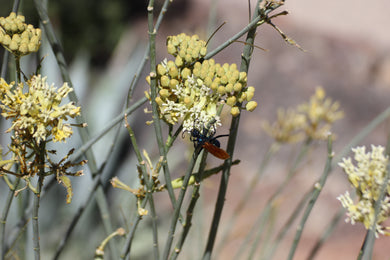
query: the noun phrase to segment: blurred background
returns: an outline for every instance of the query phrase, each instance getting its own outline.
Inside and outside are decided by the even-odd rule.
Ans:
[[[256,87],[255,99],[259,105],[256,111],[243,113],[234,157],[242,161],[239,165],[233,167],[219,234],[226,228],[232,228],[232,232],[216,259],[232,259],[269,197],[284,178],[293,160],[292,154],[298,152],[299,146],[286,146],[272,162],[234,227],[224,226],[252,177],[272,140],[261,128],[261,120],[274,121],[277,107],[294,107],[308,100],[318,86],[322,86],[330,98],[339,101],[346,117],[336,123],[333,132],[337,137],[333,147],[336,154],[377,115],[388,107],[390,90],[390,35],[387,31],[390,24],[390,1],[379,0],[372,4],[362,0],[322,1],[286,1],[286,5],[278,10],[287,10],[291,13],[272,21],[303,48],[305,52],[287,44],[272,27],[265,25],[259,28],[255,44],[269,51],[254,50],[247,83]],[[48,3],[49,14],[66,56],[75,90],[88,124],[91,136],[97,135],[111,119],[120,114],[126,101],[127,92],[147,45],[146,1],[104,0],[87,1],[57,0]],[[221,1],[195,0],[173,1],[157,35],[158,63],[167,56],[165,46],[166,36],[182,33],[197,34],[205,40],[222,22],[227,22],[213,37],[207,49],[212,50],[248,24],[248,1],[225,0]],[[42,202],[41,213],[42,233],[43,259],[50,259],[73,215],[90,190],[92,182],[88,172],[83,177],[73,178],[74,198],[70,205],[65,205],[65,190],[59,186],[52,188]],[[346,175],[336,168],[332,173],[306,225],[295,259],[306,259],[312,247],[341,204],[335,198],[350,188]],[[135,187],[137,179],[136,162],[125,130],[121,125],[120,138],[111,154],[107,148],[113,144],[117,131],[113,130],[92,147],[99,167],[109,157],[103,173],[105,181],[115,176]],[[326,142],[318,142],[310,154],[308,162],[303,165],[281,198],[275,226],[282,226],[303,194],[322,173],[326,157]],[[203,252],[218,190],[220,174],[204,181],[196,218],[190,241],[184,247],[187,252],[183,259],[198,259]],[[96,204],[92,203],[78,225],[61,259],[81,256],[88,260],[104,236]],[[355,259],[364,238],[365,230],[360,224],[353,226],[341,221],[315,259]],[[141,147],[147,149],[154,162],[159,158],[153,137],[154,129],[144,123],[152,117],[139,110],[129,118]],[[107,182],[106,189],[117,226],[124,224],[128,212],[136,208],[128,202],[131,196],[123,191],[113,189]],[[182,176],[192,151],[192,144],[178,137],[169,155],[173,177]],[[39,57],[46,56],[42,64],[42,73],[58,86],[63,85],[53,53],[44,39]],[[234,43],[213,58],[220,63],[239,63],[244,44]],[[138,254],[133,259],[148,259],[151,241],[149,232],[138,232],[135,243]],[[361,145],[386,145],[389,127],[387,122],[370,134]],[[38,18],[31,1],[24,1],[20,8],[28,23],[38,25]],[[388,258],[389,238],[382,237],[376,241],[374,259]],[[162,226],[171,209],[166,194],[156,195]],[[295,231],[292,229],[273,259],[286,259]],[[144,79],[148,71],[143,71],[130,104],[143,96],[148,87]],[[22,68],[27,76],[35,70],[37,58],[25,56],[22,60]],[[0,16],[8,16],[13,2],[1,0]],[[230,119],[227,115],[223,120],[224,125],[218,130],[220,135],[228,132]],[[77,148],[80,144],[77,133],[66,146]],[[1,122],[1,144],[7,140],[4,134],[7,122]],[[209,167],[219,166],[220,161],[209,156]],[[0,197],[6,195],[6,184],[0,183]],[[141,230],[148,230],[149,223],[146,217]],[[18,209],[13,209],[13,214],[17,215]],[[161,230],[162,240],[166,234]],[[252,11],[255,1],[251,0]]]

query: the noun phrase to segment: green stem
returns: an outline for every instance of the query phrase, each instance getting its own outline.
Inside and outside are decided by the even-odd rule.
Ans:
[[[173,206],[175,208],[176,200],[171,183],[171,176],[168,165],[166,156],[167,152],[164,143],[162,133],[161,123],[159,115],[158,106],[155,100],[157,96],[157,92],[158,90],[157,86],[156,59],[156,48],[155,44],[156,34],[156,29],[153,24],[154,18],[153,14],[154,6],[154,0],[150,0],[147,10],[148,10],[148,26],[150,54],[150,73],[151,83],[150,81],[151,92],[150,94],[151,98],[153,118],[153,123],[158,146],[159,150],[159,154],[163,157],[163,161],[162,166],[163,166],[164,176],[167,187],[168,193]]]
[[[158,239],[157,220],[157,216],[154,204],[153,193],[152,195],[154,185],[153,181],[151,177],[152,173],[148,175],[144,160],[143,159],[139,150],[137,142],[133,131],[129,124],[128,125],[127,119],[125,119],[126,123],[125,122],[126,127],[128,130],[129,134],[132,144],[132,146],[136,155],[141,168],[142,174],[147,187],[146,194],[147,194],[146,199],[148,200],[151,213],[152,224],[153,236],[153,247],[154,259],[159,259]]]
[[[170,227],[168,233],[167,241],[165,247],[162,258],[164,260],[169,258],[169,254],[172,243],[175,233],[176,228],[180,213],[180,211],[188,185],[191,176],[201,147],[199,147],[195,149],[195,150],[192,157],[188,167],[187,171],[183,180],[183,184],[180,191],[178,198],[176,202],[173,215],[171,221]]]
[[[13,187],[8,193],[8,194],[4,207],[2,216],[0,222],[0,260],[4,260],[6,254],[5,249],[5,233],[6,223],[10,207],[12,203],[14,197],[15,191],[20,181],[20,178],[16,178],[15,183],[14,181]]]
[[[185,221],[183,225],[183,231],[175,248],[172,254],[170,259],[173,260],[177,259],[178,256],[181,251],[182,248],[186,238],[192,225],[192,219],[194,211],[195,206],[200,195],[199,196],[200,185],[204,171],[206,166],[207,153],[208,152],[204,151],[202,157],[198,173],[196,174],[195,175],[195,181],[193,190],[191,200],[187,209],[186,217]]]
[[[207,243],[203,257],[204,260],[210,260],[213,249],[220,220],[222,214],[222,210],[224,205],[226,192],[230,174],[231,163],[237,136],[238,129],[240,117],[240,115],[236,116],[238,117],[233,117],[231,122],[230,133],[227,150],[230,156],[229,160],[226,160],[224,165],[225,167],[221,179],[219,191],[215,209]],[[264,14],[259,14],[259,7],[261,0],[259,0],[256,5],[255,14],[254,18],[250,24],[245,29],[248,33],[246,39],[246,44],[243,51],[240,68],[240,72],[248,72],[250,62],[253,49],[254,39],[256,35],[256,29],[258,25],[260,20],[265,18]],[[210,53],[204,58],[207,59],[209,55],[210,57],[216,53]],[[225,47],[231,43],[228,43]]]
[[[33,229],[33,240],[34,252],[35,260],[39,260],[40,258],[40,244],[39,239],[40,241],[39,232],[39,214],[40,198],[43,184],[44,176],[43,174],[40,174],[38,179],[37,188],[34,200],[33,211],[32,219]]]
[[[333,159],[334,154],[332,150],[332,137],[333,136],[329,135],[328,140],[328,156],[324,171],[320,179],[314,186],[314,190],[312,194],[312,196],[306,209],[304,213],[301,221],[297,228],[296,234],[294,238],[293,244],[290,250],[288,258],[289,260],[293,259],[297,246],[303,231],[303,229],[308,218],[321,191],[325,185],[326,180],[331,170],[332,159]]]

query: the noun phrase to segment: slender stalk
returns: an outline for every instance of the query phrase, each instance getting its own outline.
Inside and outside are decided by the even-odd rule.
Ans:
[[[213,218],[205,251],[203,257],[203,259],[207,260],[211,258],[211,254],[213,249],[220,220],[225,199],[230,172],[231,163],[233,154],[239,125],[240,115],[236,117],[232,118],[230,130],[230,134],[227,151],[231,157],[230,159],[226,160],[224,170],[221,179],[219,191]],[[246,44],[243,51],[240,68],[240,72],[248,72],[248,71],[253,50],[254,39],[256,35],[256,27],[265,22],[267,14],[281,5],[276,5],[272,8],[265,10],[261,14],[259,11],[259,7],[262,0],[259,0],[256,5],[255,14],[250,24],[239,33],[234,36],[226,42],[226,46],[222,45],[214,51],[209,53],[205,58],[206,59],[218,53],[221,47],[224,48],[240,37],[246,32],[248,32],[246,39]]]
[[[37,186],[37,190],[35,194],[34,202],[32,219],[33,229],[33,240],[34,252],[35,260],[39,260],[40,258],[40,244],[39,239],[40,241],[39,232],[39,214],[40,198],[43,184],[44,176],[43,174],[40,174],[38,180]]]
[[[132,242],[135,236],[135,232],[142,218],[142,216],[138,214],[137,214],[134,221],[132,221],[132,227],[129,233],[128,234],[124,247],[123,247],[121,255],[120,254],[121,259],[125,259],[125,257],[129,260],[130,258],[130,254]],[[148,200],[146,199],[144,199],[141,204],[141,207],[145,207]]]
[[[153,193],[152,195],[153,189],[153,184],[154,186],[153,180],[149,177],[151,177],[152,173],[149,173],[150,176],[148,176],[147,170],[136,140],[134,133],[127,121],[127,116],[125,115],[125,122],[126,127],[128,130],[132,145],[133,148],[136,155],[141,168],[142,174],[147,187],[146,194],[148,195],[146,198],[149,203],[149,205],[151,213],[152,224],[153,236],[153,247],[154,259],[159,259],[158,239],[157,218],[156,212],[154,204]]]
[[[2,215],[0,222],[0,260],[4,260],[6,252],[5,243],[5,233],[6,223],[10,207],[12,203],[14,197],[15,191],[17,188],[19,184],[20,180],[20,178],[16,178],[15,183],[14,181],[13,187],[8,193],[7,199],[6,199]]]
[[[320,179],[314,186],[314,190],[308,205],[304,213],[301,221],[297,228],[297,230],[296,234],[294,238],[293,244],[290,250],[288,258],[289,260],[293,259],[297,246],[303,231],[303,229],[308,218],[321,191],[325,185],[326,180],[331,170],[332,158],[333,160],[334,154],[332,150],[332,137],[333,136],[329,135],[328,140],[328,156],[324,171]]]
[[[175,233],[177,222],[179,218],[181,208],[190,178],[198,156],[201,147],[199,147],[195,149],[195,150],[192,157],[188,167],[187,171],[183,180],[183,183],[175,206],[173,215],[172,217],[167,239],[162,258],[164,260],[169,258],[169,254]]]
[[[178,256],[181,251],[182,247],[189,232],[190,228],[192,225],[192,219],[194,211],[195,206],[199,197],[200,183],[202,179],[202,176],[206,167],[207,151],[204,151],[202,157],[198,173],[196,174],[195,175],[195,181],[193,190],[191,200],[187,209],[186,217],[185,221],[183,225],[183,231],[180,237],[172,254],[170,259],[173,260],[177,259]]]

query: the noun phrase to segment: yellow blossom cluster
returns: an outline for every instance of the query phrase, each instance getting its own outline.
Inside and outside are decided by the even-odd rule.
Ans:
[[[179,120],[183,120],[183,131],[189,131],[194,128],[195,121],[195,128],[200,129],[212,122],[213,127],[220,125],[220,121],[217,111],[220,105],[225,104],[231,107],[230,113],[234,116],[238,116],[242,108],[252,112],[258,104],[253,99],[255,88],[247,86],[247,74],[244,72],[238,72],[236,64],[222,64],[217,63],[212,59],[204,60],[207,51],[206,42],[199,39],[198,35],[188,36],[183,33],[176,36],[172,36],[168,37],[167,44],[168,53],[172,54],[176,60],[165,60],[157,66],[157,75],[159,92],[156,101],[159,107],[160,115],[164,120],[170,124],[176,124]],[[150,77],[147,79],[150,84]]]
[[[10,86],[4,79],[0,79],[0,107],[2,111],[1,115],[6,118],[11,118],[13,122],[11,127],[6,132],[14,131],[18,138],[23,140],[34,138],[37,144],[45,140],[52,135],[54,141],[65,141],[73,132],[69,124],[64,123],[69,117],[73,118],[80,114],[80,108],[71,103],[60,105],[61,102],[73,89],[66,83],[57,90],[53,85],[49,86],[46,81],[46,77],[42,77],[39,75],[32,77],[27,83],[29,92],[23,93],[23,82],[15,86],[11,82]]]
[[[296,109],[290,108],[286,110],[284,109],[279,109],[277,113],[277,119],[275,123],[264,122],[263,127],[266,133],[273,137],[277,142],[284,143],[291,143],[299,141],[307,135],[308,138],[322,140],[326,139],[333,123],[337,120],[343,118],[343,112],[339,110],[339,102],[333,102],[330,98],[326,98],[324,89],[322,87],[318,87],[314,95],[311,97],[309,102],[299,105]]]
[[[34,28],[33,25],[25,23],[25,17],[21,15],[16,15],[13,11],[9,16],[5,18],[0,16],[0,42],[3,46],[5,48],[12,53],[17,57],[23,56],[28,54],[32,52],[37,52],[40,46],[41,42],[41,30],[38,28]]]
[[[366,152],[366,147],[361,147],[353,148],[354,158],[356,165],[353,164],[351,158],[343,158],[339,165],[348,176],[349,181],[354,188],[358,197],[358,200],[355,204],[348,191],[344,195],[340,195],[338,199],[341,203],[343,207],[347,209],[347,217],[346,221],[352,224],[359,222],[363,223],[366,229],[369,229],[373,224],[375,217],[375,205],[378,200],[380,195],[381,187],[386,179],[387,171],[387,165],[389,161],[389,157],[384,154],[384,147],[371,145],[371,152]],[[387,220],[390,216],[390,182],[388,181],[384,198],[381,202],[380,211],[375,224],[376,236],[380,234],[390,235],[389,231],[390,227],[385,227],[383,222]]]

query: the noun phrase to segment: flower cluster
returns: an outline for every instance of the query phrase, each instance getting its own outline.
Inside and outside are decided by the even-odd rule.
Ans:
[[[386,168],[389,161],[388,155],[384,155],[384,147],[371,145],[371,152],[366,152],[366,147],[359,147],[352,149],[355,155],[354,158],[356,162],[356,166],[352,163],[351,158],[344,159],[338,164],[348,176],[349,181],[354,188],[358,197],[358,201],[355,204],[348,191],[344,195],[340,195],[338,199],[341,203],[343,207],[347,209],[347,217],[346,221],[352,224],[359,222],[363,223],[366,229],[369,229],[373,224],[375,217],[375,203],[378,201],[381,189],[388,173]],[[384,198],[381,202],[380,212],[379,212],[375,226],[376,230],[376,236],[383,234],[390,235],[390,232],[385,230],[390,229],[390,227],[384,227],[382,223],[390,217],[390,182],[388,181]]]
[[[197,35],[190,36],[183,34],[168,37],[167,44],[168,53],[172,54],[176,60],[165,60],[157,66],[157,75],[159,92],[155,101],[158,105],[161,117],[169,124],[176,124],[179,120],[183,120],[183,131],[189,131],[194,128],[194,121],[197,129],[201,130],[203,126],[215,127],[221,124],[217,111],[222,104],[226,104],[231,107],[230,113],[234,116],[239,115],[241,109],[245,109],[249,111],[253,111],[257,105],[256,101],[251,101],[254,95],[255,87],[247,87],[247,76],[245,72],[238,72],[236,64],[218,64],[212,59],[204,60],[207,51],[206,42],[200,40]],[[146,78],[150,84],[150,77]]]
[[[70,137],[73,132],[69,124],[64,123],[69,117],[73,118],[80,114],[80,108],[71,103],[60,105],[61,101],[67,96],[69,92],[73,91],[66,82],[60,89],[56,90],[53,85],[49,86],[46,81],[46,77],[42,77],[39,75],[32,77],[27,83],[29,92],[23,93],[23,82],[13,87],[13,82],[9,85],[2,79],[0,79],[0,90],[1,100],[0,107],[2,111],[1,115],[7,119],[11,118],[13,121],[12,125],[6,132],[14,131],[20,138],[28,140],[34,138],[37,144],[46,140],[49,136],[53,135],[53,141],[65,141],[66,138]]]
[[[277,115],[277,121],[272,124],[266,121],[263,125],[263,129],[279,143],[290,143],[300,141],[305,135],[309,138],[323,140],[327,138],[327,134],[334,122],[343,117],[343,112],[339,110],[339,102],[334,102],[329,98],[325,98],[325,91],[320,87],[316,89],[315,94],[311,97],[309,102],[299,105],[297,109],[279,109]]]
[[[0,42],[3,46],[5,48],[17,57],[23,56],[33,52],[37,52],[40,46],[41,42],[41,30],[38,28],[34,28],[33,25],[25,23],[25,17],[21,15],[16,15],[13,11],[7,18],[0,17]]]
[[[8,146],[9,150],[6,154],[10,155],[12,159],[3,160],[1,152],[0,159],[0,172],[21,177],[26,181],[26,186],[33,190],[35,189],[30,184],[30,178],[38,174],[44,176],[52,174],[56,176],[57,181],[67,188],[67,202],[70,203],[72,196],[72,189],[70,179],[66,176],[78,176],[82,175],[82,171],[71,172],[69,169],[75,166],[85,165],[86,161],[74,163],[67,159],[73,153],[73,149],[62,159],[57,163],[53,162],[48,155],[51,153],[56,153],[56,150],[46,150],[46,143],[52,141],[56,142],[58,141],[65,142],[73,133],[70,124],[63,122],[68,119],[80,115],[80,108],[71,103],[60,105],[63,99],[73,90],[65,83],[62,87],[57,90],[53,85],[49,86],[46,81],[46,77],[37,76],[33,76],[27,81],[28,91],[23,93],[24,84],[20,82],[17,86],[14,83],[8,84],[4,79],[0,78],[0,101],[1,115],[7,119],[12,119],[12,125],[6,132],[12,132],[11,142]],[[13,164],[18,164],[17,172],[12,171]]]

